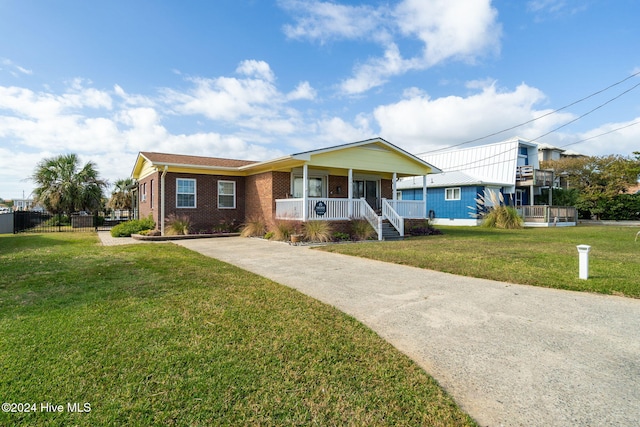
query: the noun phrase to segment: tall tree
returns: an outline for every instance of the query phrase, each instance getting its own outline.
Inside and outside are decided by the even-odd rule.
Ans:
[[[569,188],[577,189],[579,193],[576,205],[579,209],[589,211],[592,215],[600,216],[605,208],[607,202],[637,183],[640,173],[640,156],[634,153],[635,158],[618,155],[611,155],[594,157],[563,158],[558,160],[543,162],[540,167],[553,169],[556,176],[565,177]]]
[[[123,179],[119,179],[115,181],[114,186],[111,197],[108,203],[108,208],[115,209],[128,210],[132,209],[132,189],[136,181],[132,178],[125,178]]]
[[[34,193],[36,201],[40,203],[50,212],[56,214],[65,213],[69,214],[76,211],[92,211],[97,209],[102,205],[103,192],[107,185],[106,181],[100,178],[94,163],[90,161],[82,167],[80,160],[76,154],[67,154],[50,158],[46,158],[39,162],[31,178],[35,182],[36,186]]]

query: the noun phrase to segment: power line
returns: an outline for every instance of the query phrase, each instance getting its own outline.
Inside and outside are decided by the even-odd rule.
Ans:
[[[632,87],[620,93],[614,97],[601,104],[576,118],[558,127],[535,138],[529,140],[530,142],[534,142],[570,124],[575,122],[599,109],[616,100],[622,96],[630,92],[640,86],[640,82]],[[449,171],[461,171],[461,168],[467,168],[483,162],[510,152],[511,150],[505,151],[491,155],[484,158],[475,160],[468,163],[455,166],[456,169]],[[421,153],[424,154],[428,154],[439,150],[435,150],[431,152]],[[570,144],[570,145],[577,144],[578,142]],[[640,74],[639,72],[634,75]]]
[[[563,148],[590,140],[609,134],[610,134],[623,129],[639,124],[640,124],[640,121],[636,121],[627,125],[620,127],[614,129],[594,136],[587,138],[574,142],[560,146],[560,147],[557,148]]]
[[[427,154],[435,152],[448,150],[457,147],[475,142],[495,136],[515,129],[522,126],[529,124],[553,114],[557,113],[586,100],[591,98],[625,82],[630,79],[640,75],[640,71],[632,74],[621,80],[578,100],[552,111],[527,121],[505,129],[481,137],[466,141],[446,147],[433,150],[422,153],[423,154]],[[563,127],[573,122],[573,121],[561,126]],[[585,117],[583,115],[574,121],[578,120],[580,118]],[[638,85],[637,85],[629,90],[635,89]],[[618,97],[622,95],[629,91],[626,91],[621,94]],[[595,109],[586,114],[586,115],[595,110]],[[607,103],[612,101],[613,99],[607,102]],[[546,136],[547,134],[541,136]]]

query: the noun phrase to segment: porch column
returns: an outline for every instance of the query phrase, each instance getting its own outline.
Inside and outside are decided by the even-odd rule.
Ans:
[[[423,175],[423,208],[424,210],[423,214],[423,218],[427,218],[427,175]]]
[[[395,202],[397,199],[397,183],[396,185],[397,177],[397,173],[394,172],[393,174],[392,183],[392,193],[393,191],[392,200]],[[396,208],[395,206],[394,204],[394,208]]]
[[[534,205],[534,187],[532,184],[530,187],[530,201],[529,205],[532,206]]]
[[[307,204],[308,192],[308,165],[306,162],[303,166],[303,205],[302,209],[303,221],[306,221],[308,216],[308,208]]]
[[[348,173],[348,197],[349,201],[348,206],[348,214],[349,218],[353,218],[353,170],[349,168]]]

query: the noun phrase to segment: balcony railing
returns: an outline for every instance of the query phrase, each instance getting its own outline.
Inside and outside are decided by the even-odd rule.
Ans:
[[[518,166],[516,170],[516,180],[518,184],[523,185],[546,186],[551,186],[553,183],[553,172],[545,170],[535,169],[531,166],[527,165],[528,166]]]

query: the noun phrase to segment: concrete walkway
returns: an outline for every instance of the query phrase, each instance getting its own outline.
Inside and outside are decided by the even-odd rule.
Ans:
[[[454,398],[462,408],[484,426],[640,426],[640,300],[532,287],[464,277],[336,254],[257,239],[226,238],[221,239],[187,240],[174,243],[235,265],[296,289],[354,316],[412,358],[436,379]]]

